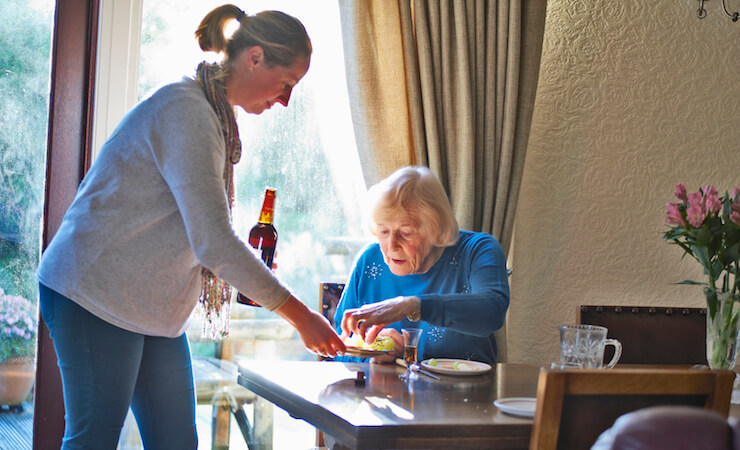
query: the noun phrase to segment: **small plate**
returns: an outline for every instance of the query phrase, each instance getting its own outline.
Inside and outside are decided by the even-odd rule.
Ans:
[[[477,375],[485,373],[492,369],[491,365],[481,362],[456,359],[446,359],[436,358],[437,364],[433,366],[429,364],[429,360],[425,360],[420,363],[423,368],[430,371],[446,375],[453,375],[462,376]]]
[[[346,346],[346,351],[344,354],[345,356],[364,357],[372,357],[384,355],[389,353],[390,351],[377,350],[371,349],[365,349],[357,347],[351,346]]]
[[[533,418],[535,413],[536,403],[536,398],[518,397],[513,397],[511,398],[503,398],[494,401],[494,405],[504,413],[520,417]]]

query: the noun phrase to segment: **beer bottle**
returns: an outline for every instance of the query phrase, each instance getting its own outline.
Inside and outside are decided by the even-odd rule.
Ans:
[[[267,188],[260,215],[258,222],[251,228],[248,241],[251,246],[261,252],[261,257],[265,264],[271,269],[272,267],[278,235],[277,231],[273,224],[276,190],[272,188]],[[241,293],[238,293],[236,302],[252,306],[258,307],[261,306]]]

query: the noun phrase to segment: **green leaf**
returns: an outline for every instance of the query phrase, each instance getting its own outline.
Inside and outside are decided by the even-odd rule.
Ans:
[[[700,228],[696,229],[695,237],[697,245],[704,247],[708,247],[711,239],[712,238],[712,234],[709,229],[708,225],[704,225]]]

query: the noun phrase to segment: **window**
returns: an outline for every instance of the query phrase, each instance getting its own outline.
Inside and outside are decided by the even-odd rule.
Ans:
[[[0,448],[30,448],[32,431],[34,359],[37,320],[38,286],[34,277],[40,254],[40,237],[43,208],[46,144],[48,112],[51,31],[54,2],[49,0],[4,0],[0,5],[0,14],[4,18],[0,25],[0,95],[0,366],[14,365],[7,371],[0,367],[0,408],[14,412],[0,415],[0,429],[6,430],[0,436]]]

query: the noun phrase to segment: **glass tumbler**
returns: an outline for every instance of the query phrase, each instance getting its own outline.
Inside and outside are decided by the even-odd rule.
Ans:
[[[400,377],[401,379],[408,380],[415,380],[419,375],[411,369],[417,362],[417,352],[418,346],[422,333],[422,329],[418,328],[404,328],[401,330],[404,341],[404,359],[407,369]]]

